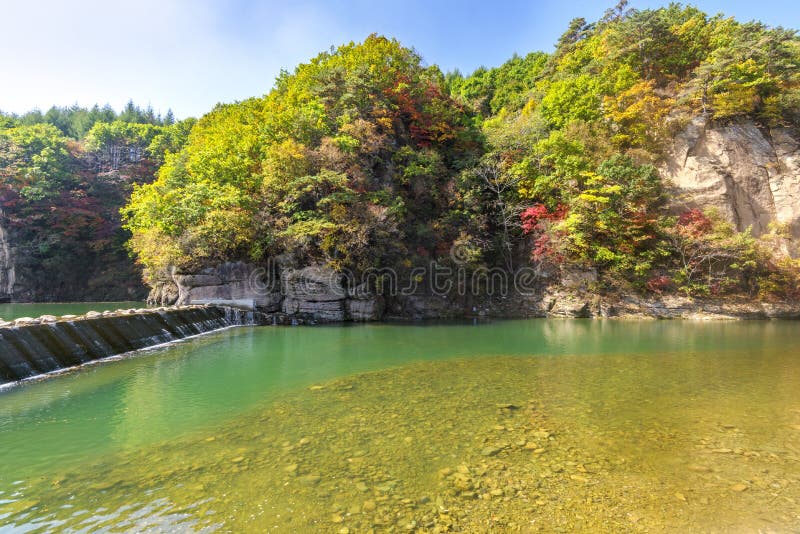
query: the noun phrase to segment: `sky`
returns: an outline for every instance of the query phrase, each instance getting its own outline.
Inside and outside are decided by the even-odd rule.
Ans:
[[[394,37],[419,51],[427,64],[438,64],[443,71],[458,69],[466,74],[481,66],[497,66],[516,53],[523,55],[534,50],[550,51],[573,17],[596,20],[618,1],[562,0],[392,0],[311,0],[299,1],[249,0],[137,0],[133,3],[102,0],[0,0],[3,36],[0,40],[0,111],[20,113],[36,108],[46,111],[50,106],[109,104],[119,111],[129,99],[163,114],[170,108],[178,118],[203,115],[219,102],[230,102],[267,93],[281,69],[290,70],[331,46],[362,40],[372,32]],[[800,13],[795,0],[697,0],[691,3],[711,14],[722,12],[742,20],[760,20],[770,25],[800,29]],[[630,0],[630,7],[641,8],[664,6],[668,1]]]

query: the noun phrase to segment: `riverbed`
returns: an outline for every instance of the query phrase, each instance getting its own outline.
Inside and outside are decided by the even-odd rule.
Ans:
[[[797,531],[800,521],[800,324],[792,322],[681,322],[542,319],[477,323],[236,328],[0,392],[0,524],[11,530],[140,530],[312,532],[440,532]]]

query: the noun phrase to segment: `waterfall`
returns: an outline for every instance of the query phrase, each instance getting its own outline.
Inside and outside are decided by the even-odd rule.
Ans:
[[[76,366],[92,361],[166,343],[232,326],[255,326],[262,317],[256,312],[225,307],[209,306],[191,306],[179,308],[164,308],[153,310],[139,310],[135,313],[121,312],[48,322],[38,320],[17,325],[0,327],[0,384],[11,382],[62,369]]]

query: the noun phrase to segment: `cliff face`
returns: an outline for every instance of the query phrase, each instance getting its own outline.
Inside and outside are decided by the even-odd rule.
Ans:
[[[316,322],[367,321],[382,319],[385,304],[382,297],[371,292],[366,283],[354,288],[345,287],[341,274],[320,265],[298,268],[288,265],[279,268],[273,265],[269,270],[238,261],[204,269],[197,273],[165,273],[153,283],[153,288],[148,299],[148,303],[162,305],[215,304],[239,307],[275,315],[273,321],[310,320]]]
[[[662,168],[662,174],[676,190],[674,201],[677,208],[715,209],[741,232],[750,226],[755,237],[766,233],[771,222],[787,224],[794,240],[800,239],[800,144],[797,133],[788,128],[762,129],[749,119],[722,125],[711,123],[703,117],[697,117],[675,139]]]
[[[15,276],[15,260],[12,248],[8,238],[8,234],[3,225],[3,213],[0,209],[0,302],[10,300],[13,296],[16,277]]]
[[[0,301],[31,302],[112,301],[144,300],[147,293],[137,268],[120,245],[110,245],[101,251],[92,250],[87,241],[77,241],[67,255],[63,253],[57,262],[39,253],[36,238],[57,240],[58,234],[33,236],[23,228],[15,228],[0,210]]]

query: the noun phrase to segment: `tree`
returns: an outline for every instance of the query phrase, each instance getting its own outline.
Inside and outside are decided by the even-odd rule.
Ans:
[[[630,88],[613,96],[605,96],[604,101],[605,116],[613,122],[615,133],[612,139],[615,144],[622,149],[635,148],[643,148],[653,152],[658,152],[665,134],[665,119],[675,103],[672,99],[659,97],[655,91],[655,83],[652,80],[638,83]]]
[[[736,287],[741,287],[747,272],[755,267],[756,252],[754,240],[748,231],[741,233],[735,232],[730,224],[715,216],[711,218],[699,210],[695,209],[683,213],[672,230],[667,235],[678,262],[678,273],[675,279],[681,290],[691,295],[717,294]]]
[[[174,124],[176,122],[175,119],[174,115],[171,109],[172,108],[168,109],[165,116],[163,120],[163,124],[166,126],[170,126]]]
[[[552,127],[559,128],[566,126],[569,122],[574,120],[593,121],[600,117],[600,104],[602,100],[602,90],[597,78],[589,75],[579,75],[579,76],[556,81],[551,84],[541,102],[540,107],[543,116],[548,119]]]
[[[496,155],[489,154],[473,170],[482,183],[482,187],[486,190],[491,197],[496,220],[501,230],[500,241],[500,249],[506,270],[510,273],[514,272],[514,244],[513,233],[520,223],[520,213],[522,208],[515,198],[516,188],[522,177],[510,174],[502,166]]]
[[[460,232],[445,223],[456,200],[455,177],[474,160],[482,147],[469,113],[445,92],[445,78],[437,68],[423,66],[419,55],[396,42],[373,34],[362,43],[351,43],[320,55],[290,73],[282,72],[269,95],[218,107],[197,122],[180,152],[167,155],[156,183],[136,189],[124,216],[133,235],[132,247],[150,271],[168,265],[182,267],[232,259],[258,261],[269,255],[293,252],[309,262],[323,262],[337,268],[365,269],[382,262],[420,261],[445,251]],[[238,239],[227,246],[213,237],[220,220],[226,216],[236,221]]]
[[[628,13],[628,0],[620,0],[614,8],[610,8],[606,10],[602,19],[601,18],[601,22],[606,23],[618,22],[624,18]]]

